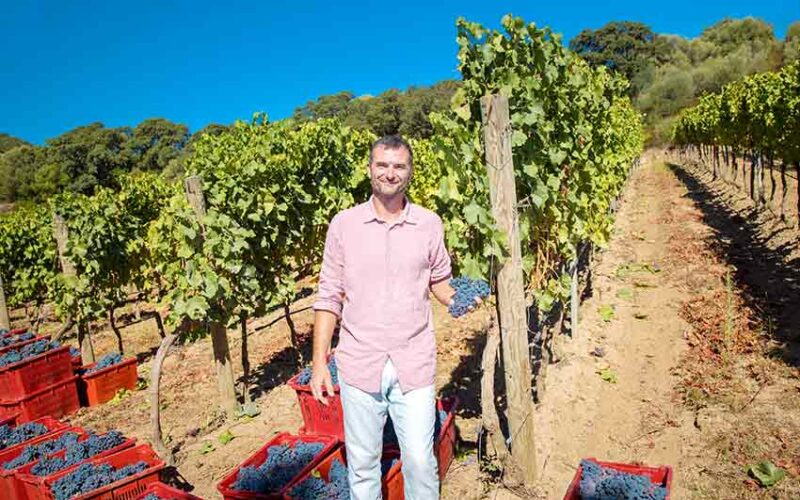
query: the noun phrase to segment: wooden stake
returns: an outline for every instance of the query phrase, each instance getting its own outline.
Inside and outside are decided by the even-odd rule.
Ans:
[[[66,222],[62,216],[58,214],[54,214],[53,221],[53,232],[57,245],[57,249],[61,268],[64,275],[68,277],[76,277],[77,273],[76,268],[69,258],[66,257],[66,252],[69,235],[68,229]],[[83,364],[90,364],[95,362],[95,355],[89,329],[84,320],[80,319],[77,323],[78,337],[78,341]],[[71,323],[72,318],[68,318],[68,323]]]
[[[10,331],[10,322],[2,279],[0,276],[0,328],[3,328]]]
[[[528,329],[525,299],[515,180],[511,140],[512,135],[507,97],[492,94],[481,99],[487,167],[493,216],[499,229],[506,234],[510,256],[500,267],[497,277],[497,298],[507,396],[512,456],[521,471],[524,484],[534,485],[537,474],[534,431],[534,411],[531,387],[531,368],[528,344]]]
[[[210,327],[212,346],[217,374],[221,405],[229,417],[233,417],[238,408],[232,364],[226,328],[224,324],[217,322],[211,322]],[[202,179],[198,176],[193,176],[185,179],[185,193],[188,200],[202,229],[202,233],[205,238],[205,228],[202,221],[206,213],[206,206],[202,186]]]

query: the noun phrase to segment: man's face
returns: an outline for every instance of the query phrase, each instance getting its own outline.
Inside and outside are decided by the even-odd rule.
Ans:
[[[398,195],[403,195],[410,181],[412,173],[411,159],[406,147],[390,148],[379,146],[373,152],[373,159],[369,167],[372,190],[375,195],[387,197],[392,197]]]

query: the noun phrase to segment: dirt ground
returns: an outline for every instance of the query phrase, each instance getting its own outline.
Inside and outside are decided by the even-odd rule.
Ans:
[[[480,362],[485,334],[494,312],[487,305],[464,319],[451,319],[443,308],[435,307],[439,360],[436,384],[442,395],[457,395],[461,401],[456,422],[461,440],[457,456],[442,486],[443,499],[516,498],[561,499],[582,457],[674,467],[673,498],[800,498],[800,373],[799,342],[800,274],[796,234],[748,206],[747,199],[714,182],[701,169],[672,165],[660,152],[649,152],[625,189],[609,248],[595,251],[574,337],[560,336],[556,339],[557,362],[549,366],[543,394],[536,408],[536,448],[541,477],[535,490],[526,494],[482,472],[475,450],[480,413]],[[176,348],[166,361],[162,383],[162,425],[170,446],[176,448],[178,478],[202,498],[220,498],[215,485],[228,472],[278,431],[296,431],[303,423],[294,393],[285,382],[300,369],[285,322],[278,311],[249,324],[249,349],[252,368],[251,392],[261,412],[257,417],[225,422],[215,404],[216,390],[209,339]],[[68,420],[100,431],[115,428],[144,442],[150,442],[148,391],[137,391],[98,408],[83,409]],[[159,340],[154,321],[148,320],[122,328],[127,354],[140,357],[139,376],[148,381],[152,356]],[[785,470],[788,477],[770,489],[760,487],[743,468],[766,459]],[[302,333],[311,333],[311,295],[293,304],[295,322]],[[115,350],[116,339],[107,327],[93,333],[97,351],[101,354]],[[229,332],[235,367],[239,367],[240,332]],[[228,432],[235,438],[225,445],[217,438]]]

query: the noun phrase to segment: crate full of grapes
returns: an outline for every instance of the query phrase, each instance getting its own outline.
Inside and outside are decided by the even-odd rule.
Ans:
[[[113,499],[134,499],[142,493],[152,484],[160,481],[160,473],[166,465],[148,445],[140,445],[109,456],[90,460],[73,469],[60,472],[45,481],[45,489],[39,492],[40,496],[34,498],[28,497],[28,500],[90,500]]]
[[[16,472],[27,465],[49,456],[77,443],[81,439],[87,437],[86,431],[76,427],[68,427],[58,431],[44,434],[19,445],[6,448],[0,451],[0,492],[10,498],[26,498],[21,484],[18,484]]]
[[[342,447],[335,436],[311,435],[297,436],[286,433],[279,433],[218,483],[217,488],[226,500],[278,500],[283,498],[288,487],[296,480],[326,457]]]
[[[310,389],[311,371],[309,366],[289,380],[288,384],[296,393],[304,424],[300,430],[300,434],[318,434],[335,436],[344,441],[344,428],[340,392],[335,357],[329,359],[328,366],[334,386],[334,395],[325,395],[329,404],[325,405],[315,399]]]
[[[81,369],[78,384],[79,399],[83,406],[94,406],[112,400],[120,389],[135,390],[137,383],[137,361],[135,357],[125,361],[119,353],[113,353],[101,358],[98,362],[86,366]]]
[[[57,342],[50,342],[46,337],[20,343],[6,349],[0,355],[0,402],[8,402],[17,401],[44,388],[66,381],[73,376],[69,350],[67,346],[61,347]]]
[[[646,498],[654,500],[669,500],[673,473],[672,468],[667,466],[653,467],[641,465],[599,461],[591,458],[582,460],[563,500],[577,500],[601,498]]]
[[[83,433],[76,441],[65,443],[63,448],[37,460],[22,466],[15,472],[16,480],[16,488],[20,493],[20,498],[34,499],[39,498],[46,498],[49,487],[46,482],[58,475],[75,469],[85,462],[106,457],[120,453],[135,446],[135,440],[127,438],[117,431],[110,431],[104,434]]]

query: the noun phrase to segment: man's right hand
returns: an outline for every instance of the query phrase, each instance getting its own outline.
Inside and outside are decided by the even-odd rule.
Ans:
[[[325,405],[328,405],[328,401],[324,394],[325,391],[329,397],[334,396],[334,388],[330,372],[326,363],[318,363],[316,362],[312,364],[312,374],[310,382],[311,391],[315,399]]]

